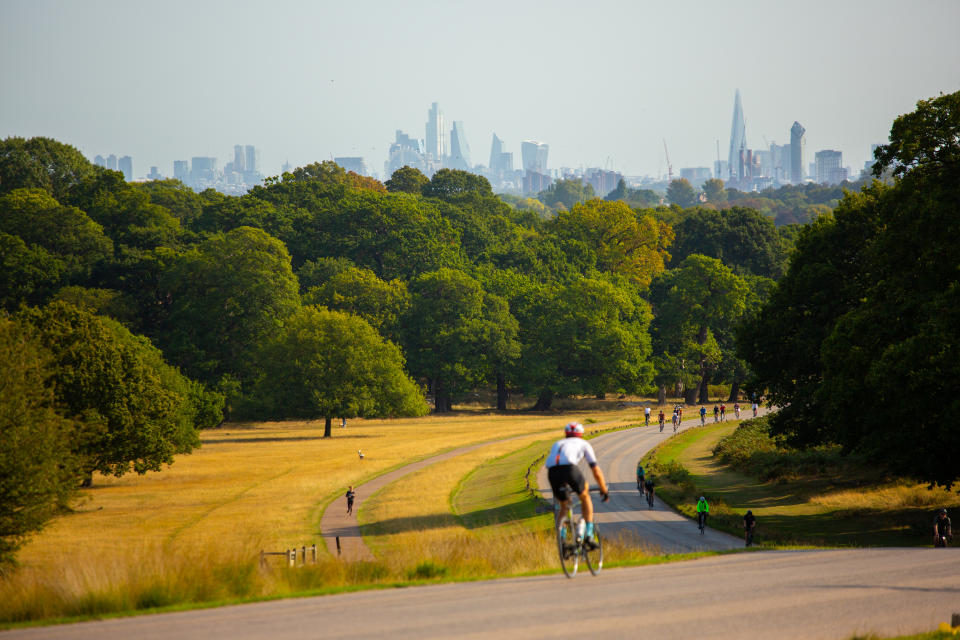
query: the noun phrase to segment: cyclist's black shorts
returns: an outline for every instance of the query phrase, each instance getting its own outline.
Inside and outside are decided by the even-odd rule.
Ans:
[[[548,478],[555,498],[560,501],[565,501],[569,499],[568,490],[568,485],[577,494],[582,493],[585,487],[585,480],[583,475],[577,466],[573,465],[558,465],[548,468]]]

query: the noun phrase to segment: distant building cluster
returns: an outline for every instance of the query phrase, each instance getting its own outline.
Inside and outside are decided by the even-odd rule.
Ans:
[[[492,139],[488,165],[474,164],[463,121],[455,121],[447,128],[443,113],[435,101],[428,110],[424,138],[416,138],[400,130],[396,131],[394,142],[390,146],[384,168],[385,180],[389,178],[396,170],[404,166],[416,168],[429,177],[443,168],[467,171],[486,176],[495,191],[502,192],[535,194],[549,186],[557,176],[547,169],[548,145],[530,140],[521,142],[522,168],[515,168],[513,152],[505,151],[505,142],[494,133]],[[344,164],[335,158],[336,162],[347,169]]]
[[[805,166],[806,129],[796,120],[789,130],[790,143],[778,146],[775,142],[770,143],[767,149],[752,149],[747,146],[746,131],[740,92],[738,88],[735,97],[728,157],[727,161],[717,161],[714,166],[714,177],[724,180],[727,186],[744,191],[757,190],[789,184],[799,184],[810,182],[827,185],[839,184],[844,181],[857,178],[851,169],[843,166],[842,152],[834,150],[822,150],[814,153],[814,162]],[[866,162],[863,172],[870,172],[873,162]],[[680,174],[684,177],[685,168]],[[871,151],[878,145],[873,145]]]
[[[535,140],[520,141],[520,166],[504,140],[493,133],[488,164],[474,164],[464,121],[453,121],[448,125],[438,103],[433,102],[428,110],[424,138],[412,136],[398,129],[384,165],[384,182],[402,166],[414,167],[430,177],[443,168],[467,171],[487,177],[495,192],[534,195],[547,189],[558,179],[575,179],[590,185],[597,196],[602,197],[615,190],[622,179],[628,187],[647,187],[663,192],[674,174],[667,157],[668,177],[626,176],[609,168],[590,167],[549,169],[549,145]],[[757,149],[749,147],[741,93],[736,89],[727,159],[720,158],[720,141],[717,142],[717,158],[713,166],[681,167],[678,176],[699,189],[710,178],[722,179],[727,187],[745,191],[757,191],[786,184],[816,183],[830,185],[860,177],[849,167],[843,167],[842,151],[827,149],[814,152],[814,161],[807,164],[805,128],[796,120],[788,130],[789,144],[764,141],[766,148]],[[173,177],[196,191],[212,188],[228,195],[241,195],[262,182],[258,150],[250,145],[235,145],[231,160],[220,170],[217,158],[200,156],[173,162]],[[132,157],[110,154],[105,158],[97,154],[93,163],[123,173],[127,181],[135,180]],[[338,166],[361,175],[378,177],[370,171],[363,157],[333,157]],[[142,179],[159,180],[165,178],[155,165]],[[858,175],[869,173],[874,163],[870,159]],[[282,171],[291,169],[285,163]]]
[[[229,195],[242,195],[252,187],[262,183],[263,177],[259,170],[259,151],[252,145],[234,145],[232,160],[226,163],[222,170],[218,168],[218,159],[214,157],[194,157],[189,160],[177,160],[173,162],[173,177],[198,192],[210,188]],[[127,181],[135,181],[131,156],[116,157],[112,154],[105,158],[99,155],[94,158],[95,165],[122,172]],[[161,180],[166,177],[159,170],[157,166],[151,166],[149,172],[139,179],[152,180]]]

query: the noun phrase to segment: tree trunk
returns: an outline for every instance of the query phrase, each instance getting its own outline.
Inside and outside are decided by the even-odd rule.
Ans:
[[[675,381],[674,397],[682,397],[684,387],[682,381]]]
[[[658,390],[658,404],[662,406],[666,403],[666,384],[660,384]]]
[[[324,434],[323,438],[328,438],[332,437],[332,417],[328,416],[325,419]]]
[[[709,370],[704,370],[699,386],[700,387],[699,391],[700,403],[705,404],[709,404],[709,389],[708,385],[710,374]]]
[[[552,403],[553,395],[552,391],[542,391],[538,397],[536,404],[532,408],[533,411],[545,411],[550,409]]]
[[[684,390],[684,400],[685,404],[692,405],[697,404],[698,398],[698,387],[689,387]]]
[[[727,402],[737,402],[739,398],[740,383],[740,379],[734,379],[731,385],[730,395]]]
[[[507,397],[507,393],[505,381],[505,375],[501,372],[497,372],[496,376],[497,392],[497,410],[503,411],[506,410]]]

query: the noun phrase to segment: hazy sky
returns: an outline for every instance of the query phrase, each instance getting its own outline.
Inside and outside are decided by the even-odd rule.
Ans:
[[[488,164],[492,132],[504,139],[519,165],[521,139],[536,139],[550,144],[549,167],[610,166],[629,175],[666,173],[662,139],[666,139],[673,167],[712,166],[719,140],[721,157],[726,159],[735,89],[741,88],[749,147],[788,142],[790,125],[797,119],[807,128],[807,155],[825,148],[842,150],[845,165],[860,169],[873,143],[886,141],[893,117],[913,110],[917,100],[960,90],[960,1],[663,1],[527,2],[523,0],[472,2],[323,1],[0,0],[0,136],[49,136],[76,146],[87,155],[132,155],[137,177],[154,165],[171,176],[173,160],[206,155],[231,160],[233,144],[253,144],[261,150],[261,171],[275,175],[285,160],[296,166],[341,155],[362,155],[371,169],[380,174],[396,128],[422,138],[430,102],[439,101],[447,122],[464,121],[474,163]]]

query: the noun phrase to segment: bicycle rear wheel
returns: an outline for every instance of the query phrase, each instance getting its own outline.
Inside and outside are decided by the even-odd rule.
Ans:
[[[591,573],[595,576],[599,574],[602,568],[603,559],[602,539],[600,535],[596,522],[594,525],[594,540],[591,542],[583,542],[583,554],[586,560],[587,565]]]
[[[557,541],[558,549],[561,565],[566,577],[571,578],[576,575],[578,569],[579,559],[579,554],[577,548],[575,527],[568,517],[564,517],[561,521],[557,528]]]

